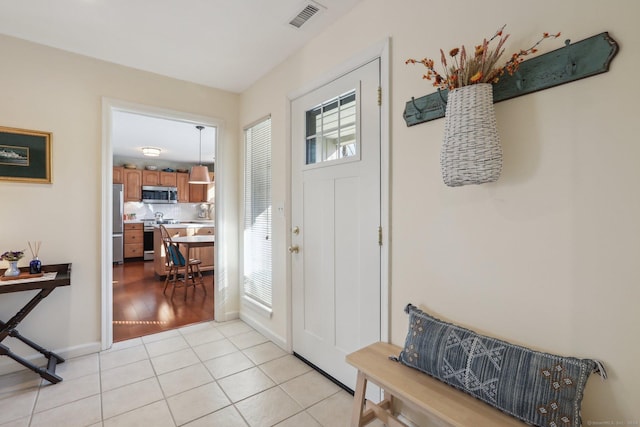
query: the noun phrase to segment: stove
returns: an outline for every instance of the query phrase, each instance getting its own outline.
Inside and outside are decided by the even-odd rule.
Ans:
[[[143,219],[143,228],[144,232],[143,237],[143,256],[145,261],[152,260],[154,259],[154,243],[153,239],[154,229],[155,225],[162,224],[176,224],[180,222],[179,220],[171,219],[163,219],[159,220],[153,219]]]
[[[152,219],[143,219],[144,230],[148,230],[153,231],[154,226],[160,224],[176,224],[180,223],[180,221],[175,219],[164,219],[160,220]]]

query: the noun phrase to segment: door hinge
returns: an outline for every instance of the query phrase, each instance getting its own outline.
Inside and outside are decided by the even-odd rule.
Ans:
[[[380,225],[378,228],[378,242],[379,246],[382,246],[382,228]]]
[[[379,106],[381,106],[382,100],[382,89],[379,85],[378,89],[378,93],[377,100]]]

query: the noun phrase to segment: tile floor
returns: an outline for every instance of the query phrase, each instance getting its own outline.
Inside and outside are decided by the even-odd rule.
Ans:
[[[287,427],[326,426],[348,426],[352,400],[352,396],[274,344],[240,320],[225,323],[207,322],[116,343],[111,350],[68,360],[56,370],[65,380],[54,386],[27,370],[0,376],[0,427],[147,426],[192,426],[276,426]]]

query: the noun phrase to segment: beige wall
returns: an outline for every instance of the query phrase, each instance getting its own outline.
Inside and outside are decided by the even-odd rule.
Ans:
[[[45,264],[73,262],[72,287],[55,290],[21,325],[20,332],[47,347],[79,352],[99,349],[101,309],[101,257],[102,149],[102,97],[163,109],[216,118],[224,123],[219,147],[224,156],[231,159],[231,167],[221,167],[225,172],[224,180],[229,186],[224,193],[232,196],[227,215],[232,229],[237,215],[235,196],[237,192],[237,140],[239,95],[123,67],[7,37],[0,36],[0,125],[53,132],[53,184],[0,182],[0,250],[27,248],[27,240],[42,240],[40,257]],[[0,318],[6,321],[32,294],[3,295],[0,301]],[[3,357],[0,366],[16,364]],[[29,259],[23,259],[22,264],[28,264]]]
[[[401,308],[409,301],[445,318],[498,337],[546,351],[602,359],[611,377],[605,383],[592,376],[587,388],[583,413],[585,421],[640,421],[640,371],[637,367],[640,287],[639,250],[640,221],[638,120],[634,101],[640,93],[637,75],[640,59],[633,43],[640,41],[637,19],[640,5],[633,0],[568,0],[563,2],[541,0],[526,7],[496,1],[435,4],[417,0],[365,0],[348,15],[242,95],[240,106],[236,95],[114,65],[0,36],[0,125],[53,132],[53,185],[0,182],[0,250],[22,249],[28,240],[43,240],[41,256],[45,263],[74,262],[73,287],[56,291],[24,321],[20,331],[46,346],[69,349],[95,346],[100,341],[101,179],[101,97],[107,97],[156,107],[216,117],[225,121],[224,141],[231,163],[225,193],[234,200],[237,193],[238,145],[241,127],[267,114],[273,114],[273,201],[287,200],[287,94],[307,85],[383,38],[391,36],[391,113],[392,187],[391,338],[396,345],[403,342],[407,320]],[[406,128],[402,116],[405,100],[434,91],[420,79],[420,69],[403,65],[406,57],[432,55],[461,43],[472,45],[504,23],[512,34],[507,51],[525,47],[543,31],[558,31],[575,41],[607,30],[622,46],[609,73],[495,105],[505,155],[503,176],[496,184],[450,189],[442,184],[439,172],[439,152],[443,120]],[[244,311],[263,324],[274,337],[286,340],[286,232],[284,220],[274,218],[274,314],[271,321]],[[5,295],[0,301],[0,315],[11,313],[32,295]],[[226,217],[234,223],[235,205]]]
[[[633,0],[606,2],[595,0],[539,1],[526,5],[494,0],[451,2],[365,0],[348,15],[241,95],[240,126],[270,113],[273,121],[273,201],[287,200],[287,95],[315,80],[388,35],[391,39],[391,94],[391,118],[391,340],[401,345],[408,323],[402,309],[409,301],[431,312],[484,333],[549,352],[602,359],[611,378],[603,383],[594,375],[589,382],[583,407],[584,421],[640,421],[640,371],[637,367],[640,287],[639,263],[640,209],[639,124],[636,102],[640,95],[638,49],[640,4]],[[564,37],[577,41],[608,30],[622,47],[608,73],[495,105],[504,152],[504,172],[498,183],[449,189],[442,182],[439,169],[439,151],[443,128],[443,119],[407,128],[402,118],[405,101],[434,91],[421,77],[421,68],[403,65],[407,57],[437,56],[440,48],[449,49],[463,43],[471,47],[506,22],[511,36],[506,53],[530,46],[543,31],[562,31]],[[285,221],[274,219],[274,315],[267,321],[243,307],[242,316],[260,322],[273,336],[287,338],[287,262]],[[563,41],[548,41],[541,48],[545,50],[561,46]]]

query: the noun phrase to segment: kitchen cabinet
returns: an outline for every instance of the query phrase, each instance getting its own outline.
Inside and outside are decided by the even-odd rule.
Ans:
[[[124,223],[124,258],[138,258],[143,257],[143,222],[138,223]]]
[[[160,185],[160,172],[158,171],[144,170],[142,172],[142,185],[145,186],[156,186]]]
[[[176,175],[176,183],[178,194],[178,203],[188,203],[190,200],[190,186],[188,182],[189,178],[189,173],[185,173],[178,172]]]
[[[167,172],[161,171],[160,174],[160,185],[165,186],[176,187],[177,185],[177,181],[176,172]]]
[[[166,255],[163,244],[159,227],[154,227],[154,270],[156,275],[161,276],[166,276],[168,269],[166,266]],[[209,226],[189,225],[184,227],[176,226],[167,227],[167,230],[172,237],[177,236],[210,235],[215,234],[215,227]],[[200,271],[212,271],[214,268],[214,247],[205,247],[203,248],[192,248],[190,254],[192,259],[196,258],[201,260]],[[187,253],[181,245],[180,249],[186,260]]]
[[[177,186],[176,173],[174,172],[155,171],[147,170],[143,170],[142,175],[142,185],[147,186],[166,186],[175,187]]]
[[[142,183],[142,171],[135,169],[130,169],[124,168],[123,173],[124,195],[124,201],[131,201],[140,202],[142,198],[142,193],[141,189]]]
[[[113,183],[116,184],[123,184],[124,182],[124,176],[123,178],[124,171],[124,167],[122,166],[114,166],[113,169]]]
[[[213,194],[215,186],[214,179],[214,173],[210,171],[210,175],[212,182],[211,184],[189,184],[189,201],[192,203],[199,203],[213,201]]]
[[[189,202],[196,203],[207,202],[207,190],[208,184],[189,184]]]

